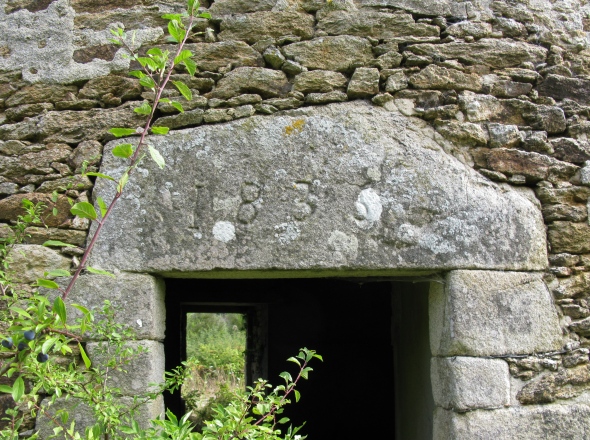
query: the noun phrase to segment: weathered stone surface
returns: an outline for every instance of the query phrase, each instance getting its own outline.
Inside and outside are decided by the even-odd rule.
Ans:
[[[492,148],[512,148],[517,146],[521,141],[521,136],[517,126],[513,125],[494,123],[488,123],[489,140],[490,138],[489,145]]]
[[[266,12],[256,12],[249,14],[245,14],[231,15],[223,17],[220,26],[221,31],[218,35],[220,40],[239,40],[244,41],[250,44],[254,43],[265,38],[276,38],[289,35],[294,35],[305,39],[309,39],[313,36],[314,28],[314,18],[312,15],[291,10],[286,11]]]
[[[504,173],[524,175],[528,181],[535,182],[541,180],[557,181],[562,180],[568,180],[575,174],[579,167],[535,152],[526,152],[513,149],[498,148],[489,151],[486,157],[488,166],[490,169]]]
[[[54,103],[60,101],[65,100],[69,93],[77,93],[78,89],[74,86],[69,86],[53,85],[49,86],[45,84],[35,84],[22,88],[13,94],[5,101],[5,105],[8,107],[16,106],[25,104],[46,103]]]
[[[573,405],[553,405],[505,408],[492,411],[480,410],[458,414],[447,410],[436,408],[434,416],[434,440],[466,440],[507,439],[536,440],[544,438],[569,439],[587,438],[590,434],[590,408],[582,403]]]
[[[253,93],[261,95],[264,98],[271,98],[285,95],[291,87],[284,72],[269,69],[253,67],[242,67],[231,71],[219,81],[216,88],[206,96],[209,98],[216,98],[225,99],[245,93]]]
[[[489,37],[492,32],[492,26],[490,23],[467,21],[461,21],[461,22],[453,24],[445,29],[445,34],[450,35],[457,38],[464,38],[468,36],[478,39]]]
[[[410,76],[409,83],[416,88],[421,89],[447,89],[462,90],[481,91],[483,83],[481,76],[474,74],[466,74],[458,70],[441,67],[434,65],[430,65],[418,73]]]
[[[434,401],[437,406],[462,412],[477,409],[484,409],[499,408],[510,405],[510,377],[508,365],[504,360],[496,359],[485,359],[459,356],[450,358],[433,358],[431,362],[431,379],[433,386]]]
[[[213,3],[209,9],[209,12],[215,17],[232,14],[247,13],[261,11],[271,11],[277,2],[277,0],[218,0]]]
[[[12,260],[10,267],[10,271],[15,281],[21,283],[30,283],[34,282],[39,278],[44,278],[44,272],[49,270],[58,269],[62,269],[69,270],[71,261],[50,248],[38,245],[15,245],[10,252],[10,257]]]
[[[124,347],[134,350],[144,350],[135,356],[125,367],[125,371],[110,370],[108,376],[108,380],[111,386],[119,388],[123,396],[131,396],[145,393],[152,392],[158,388],[156,384],[163,382],[165,369],[164,364],[164,345],[160,342],[148,340],[138,340],[124,342]],[[88,342],[86,346],[86,350],[89,357],[96,367],[104,369],[108,360],[107,348],[106,346],[107,342],[102,341],[100,342]]]
[[[288,45],[283,48],[285,55],[293,59],[309,69],[316,70],[332,70],[342,72],[348,72],[354,70],[355,67],[360,67],[368,64],[373,58],[373,54],[371,48],[371,44],[364,38],[349,36],[333,36],[319,38],[312,40]]]
[[[557,313],[551,295],[543,281],[541,273],[496,272],[486,271],[453,271],[447,275],[445,285],[432,284],[430,294],[430,337],[432,353],[436,356],[455,356],[460,355],[481,356],[529,353],[551,351],[560,349],[563,341]]]
[[[107,276],[90,274],[81,276],[70,294],[71,302],[82,305],[94,311],[100,319],[101,314],[97,312],[104,306],[104,300],[109,300],[116,311],[115,322],[132,327],[138,339],[146,339],[160,341],[164,339],[165,325],[165,286],[161,280],[148,275],[124,273],[117,273],[116,278],[112,278]],[[68,314],[75,318],[82,315],[73,307],[68,306]],[[68,279],[60,279],[59,285],[67,285]]]
[[[286,60],[284,56],[278,48],[274,46],[269,46],[263,53],[263,57],[266,63],[268,63],[272,68],[276,69],[280,69],[283,64]]]
[[[587,365],[582,365],[574,368],[561,369],[555,373],[549,373],[535,379],[528,383],[521,389],[517,395],[518,401],[523,404],[535,404],[550,403],[560,399],[567,399],[575,397],[579,395],[590,388],[590,367]]]
[[[230,41],[232,40],[213,43],[199,43],[186,45],[187,49],[192,51],[195,55],[193,59],[197,64],[198,70],[217,72],[219,68],[225,67],[230,63],[232,68],[241,67],[263,67],[264,63],[261,54],[243,41]]]
[[[549,96],[557,100],[570,99],[584,105],[590,105],[590,80],[579,78],[570,78],[553,74],[549,74],[539,86],[539,94],[543,96]]]
[[[59,398],[51,407],[48,411],[48,414],[54,414],[60,410],[67,410],[70,416],[69,423],[75,420],[76,432],[84,436],[84,428],[92,426],[97,422],[92,409],[76,398]],[[159,418],[165,411],[163,398],[161,396],[138,407],[132,419],[137,421],[140,426],[145,429],[152,427],[150,421]],[[39,431],[39,438],[43,439],[47,439],[54,435],[54,429],[56,425],[46,417],[41,416],[37,418],[35,429]],[[121,397],[120,401],[128,408],[134,404],[132,397]],[[45,407],[49,404],[50,398],[41,401],[41,406]]]
[[[553,253],[557,253],[566,252],[576,254],[590,253],[590,226],[586,223],[577,223],[557,221],[548,226],[548,239]]]
[[[72,220],[72,216],[70,213],[70,205],[66,196],[60,195],[55,205],[53,204],[50,194],[33,193],[31,194],[16,194],[0,200],[0,220],[10,220],[15,221],[19,215],[24,215],[25,211],[22,207],[22,202],[24,198],[34,203],[43,203],[47,208],[42,212],[41,217],[45,225],[49,227],[59,227]],[[52,216],[52,208],[55,206],[59,212],[57,216]]]
[[[107,100],[111,98],[115,98],[119,100],[118,104],[125,100],[135,99],[140,97],[142,90],[139,79],[121,76],[110,75],[91,80],[78,92],[78,97],[82,99],[90,99]]]
[[[12,122],[20,121],[25,118],[35,116],[48,111],[53,110],[54,105],[50,103],[41,103],[37,104],[28,104],[10,108],[6,109],[5,115],[7,119]]]
[[[442,0],[438,1],[430,0],[357,0],[357,3],[363,6],[376,7],[392,7],[397,8],[418,14],[422,14],[432,16],[440,15],[441,16],[451,16],[464,19],[467,18],[466,12],[464,4],[459,4],[452,0]]]
[[[303,72],[295,77],[293,86],[293,90],[306,94],[311,92],[322,93],[326,93],[336,89],[344,88],[347,84],[348,81],[346,77],[340,73],[336,72],[320,70],[315,70],[313,71]]]
[[[193,90],[193,95],[191,100],[187,101],[183,96],[176,96],[170,97],[181,104],[185,112],[205,107],[209,104],[206,97],[196,94]],[[169,103],[160,103],[157,108],[163,113],[178,113],[179,111],[173,106]]]
[[[80,169],[86,160],[89,167],[99,164],[102,156],[102,144],[97,141],[85,141],[78,144],[68,159],[68,163],[72,169],[76,170]]]
[[[506,124],[521,125],[529,125],[532,129],[546,131],[551,134],[561,133],[566,130],[566,122],[565,115],[562,109],[555,106],[537,105],[527,101],[516,99],[508,99],[502,100],[489,95],[477,95],[470,92],[464,92],[459,98],[459,104],[470,122],[494,122]]]
[[[363,67],[355,69],[355,70],[348,85],[347,94],[351,99],[360,98],[366,98],[371,97],[379,92],[379,70],[375,68],[364,68]]]
[[[132,107],[138,106],[139,103],[130,103],[130,106],[124,106],[112,109],[96,109],[85,111],[72,111],[50,112],[43,116],[37,126],[38,134],[48,142],[76,143],[87,140],[101,140],[110,136],[107,131],[113,127],[126,127],[131,128],[142,127],[145,123],[144,117],[134,112]],[[0,137],[2,134],[2,127],[0,127]]]
[[[331,103],[336,102],[344,102],[348,100],[348,96],[346,93],[339,91],[331,91],[333,92],[321,93],[309,93],[305,98],[305,102],[311,104],[318,105]]]
[[[0,164],[0,175],[10,178],[21,176],[28,174],[41,174],[43,175],[55,173],[55,169],[51,166],[53,162],[64,162],[69,158],[72,153],[72,149],[67,144],[50,144],[48,148],[37,152],[33,152],[14,157],[10,157],[4,158]]]
[[[162,126],[172,128],[172,129],[198,125],[203,122],[204,110],[200,109],[194,109],[196,110],[187,111],[171,116],[162,117],[156,120],[154,124],[156,126]]]
[[[573,139],[567,138],[557,138],[549,140],[554,151],[553,156],[558,159],[577,164],[582,164],[590,159],[590,144],[586,143],[581,143]]]
[[[483,64],[492,68],[497,69],[511,67],[516,67],[525,62],[541,63],[546,59],[547,50],[539,46],[521,42],[505,39],[482,39],[472,43],[458,42],[453,42],[445,44],[422,44],[409,46],[408,50],[418,55],[426,55],[440,57],[448,59],[456,59],[464,63],[471,64]]]
[[[476,146],[486,146],[489,139],[488,131],[480,125],[471,123],[454,121],[444,122],[441,121],[436,123],[436,130],[446,138],[460,144]]]
[[[500,189],[448,155],[405,117],[370,105],[344,103],[318,108],[310,107],[270,117],[256,117],[213,127],[206,126],[150,139],[165,157],[170,168],[163,174],[146,162],[113,214],[115,218],[125,216],[127,229],[105,226],[93,257],[100,267],[163,273],[189,273],[217,269],[254,270],[270,268],[288,270],[337,269],[351,272],[376,268],[414,269],[463,267],[467,268],[540,269],[546,266],[545,234],[540,212],[529,200],[515,192]],[[237,222],[241,204],[251,204],[257,214],[249,225]],[[256,186],[259,197],[254,202],[240,200],[242,185]],[[105,154],[102,171],[118,175],[120,163]],[[152,216],[142,219],[124,213],[132,206],[136,210],[149,205]],[[163,193],[140,192],[146,185],[165,189]],[[94,194],[107,196],[104,184],[99,181]],[[350,246],[339,245],[343,236],[350,237]],[[188,190],[182,198],[174,194],[183,188]],[[310,254],[309,243],[313,243],[314,252]]]
[[[401,90],[407,88],[408,84],[408,79],[403,70],[404,69],[400,69],[388,76],[386,80],[385,87],[385,91],[390,93],[394,93]]]
[[[372,37],[380,40],[413,41],[422,37],[431,37],[430,41],[439,39],[439,27],[421,23],[416,23],[410,14],[382,12],[366,9],[361,12],[357,11],[334,10],[320,16],[317,27],[330,35],[349,35],[361,37]]]
[[[87,231],[82,231],[67,229],[48,228],[40,227],[28,227],[26,230],[27,237],[25,241],[26,244],[34,244],[41,245],[48,240],[58,240],[70,244],[82,247],[86,243]]]
[[[488,75],[483,77],[486,88],[489,89],[489,93],[496,97],[505,98],[515,98],[522,95],[526,95],[532,90],[533,84],[526,82],[517,82],[510,79],[500,79],[494,75]]]

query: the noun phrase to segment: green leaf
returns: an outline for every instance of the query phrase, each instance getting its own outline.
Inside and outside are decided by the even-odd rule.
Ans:
[[[175,81],[173,80],[172,82],[174,85],[182,95],[187,101],[191,101],[192,99],[192,93],[188,86],[181,81]]]
[[[152,110],[152,108],[147,101],[144,101],[141,105],[141,106],[134,108],[134,112],[136,112],[136,113],[148,116],[151,114]]]
[[[41,351],[46,354],[47,354],[59,339],[59,337],[53,337],[48,339],[43,343]]]
[[[287,417],[285,417],[281,418],[278,422],[280,424],[284,424],[289,422],[291,420]]]
[[[89,272],[94,274],[103,275],[110,276],[108,277],[116,278],[116,276],[110,272],[109,272],[105,270],[95,268],[88,266],[87,265],[86,270]]]
[[[41,287],[52,289],[59,289],[59,285],[55,282],[50,280],[42,279],[37,279],[37,284],[40,288]]]
[[[143,67],[147,67],[149,70],[153,71],[157,70],[158,66],[157,62],[153,59],[149,57],[136,57],[136,59]]]
[[[170,104],[176,109],[180,112],[183,113],[184,113],[184,110],[182,106],[179,102],[175,101],[172,101]]]
[[[145,76],[140,79],[140,85],[149,89],[155,89],[156,86],[154,81],[151,77],[147,76]]]
[[[152,127],[151,128],[152,133],[160,135],[166,135],[169,131],[169,127],[154,127],[156,126]]]
[[[75,247],[77,246],[57,240],[48,240],[43,243],[43,246],[47,246],[47,247],[51,246],[62,247]]]
[[[57,314],[59,317],[62,323],[65,324],[66,322],[67,316],[66,307],[61,297],[59,296],[54,300],[53,307],[53,312]]]
[[[165,161],[163,157],[158,150],[156,150],[153,146],[149,145],[148,144],[149,151],[152,158],[157,165],[162,169],[165,167]]]
[[[191,58],[193,55],[193,53],[189,50],[182,50],[178,56],[174,58],[174,64],[178,64],[187,59]]]
[[[175,42],[180,43],[184,37],[184,30],[179,27],[179,21],[176,19],[171,19],[168,24],[168,31],[171,37]]]
[[[19,376],[15,381],[12,387],[12,396],[14,401],[18,403],[24,394],[25,390],[25,385],[22,376]]]
[[[155,56],[162,56],[164,55],[161,49],[160,48],[154,47],[155,48],[151,48],[146,52],[148,55]]]
[[[300,362],[297,358],[293,357],[291,357],[287,359],[287,361],[295,363],[299,366],[301,366]]]
[[[124,128],[111,128],[109,131],[108,129],[109,133],[110,133],[117,137],[122,137],[131,135],[136,134],[136,129]]]
[[[90,313],[89,309],[81,305],[77,304],[71,304],[71,306],[76,308],[77,309],[85,315],[91,314]]]
[[[101,217],[105,218],[104,217],[108,209],[102,197],[97,197],[97,201],[96,201],[99,207],[101,213]]]
[[[97,172],[86,172],[88,173],[84,173],[88,176],[93,176],[109,180],[114,181],[115,181],[115,179],[105,174]]]
[[[212,17],[210,13],[208,12],[204,12],[198,15],[199,18],[211,19]]]
[[[121,144],[114,147],[112,151],[113,156],[123,158],[129,158],[133,153],[133,145],[128,143],[124,144]]]
[[[94,220],[97,218],[97,214],[92,204],[85,202],[79,202],[72,206],[70,210],[71,213],[81,218],[88,218]]]
[[[187,59],[182,62],[185,66],[190,75],[193,76],[195,75],[197,68],[197,64],[191,59]]]
[[[188,0],[187,6],[187,10],[189,13],[190,14],[193,10],[195,6],[195,1],[197,0]]]
[[[129,175],[127,170],[120,179],[117,186],[117,192],[122,192],[127,183],[129,179]]]
[[[299,402],[300,398],[300,392],[298,390],[294,389],[293,391],[294,393],[296,402]]]
[[[45,272],[44,275],[46,277],[68,277],[72,274],[67,270],[61,269],[55,269]]]
[[[160,98],[159,102],[162,103],[170,103],[171,101],[170,99],[166,98]]]
[[[167,20],[177,20],[177,21],[181,20],[182,17],[181,14],[165,14],[160,17]]]
[[[80,351],[81,356],[86,367],[86,368],[90,368],[91,366],[91,362],[85,351],[83,347],[80,343],[78,343]]]
[[[140,79],[146,77],[147,75],[143,72],[139,70],[129,71],[129,75],[132,76],[136,77]]]
[[[11,387],[7,385],[0,385],[0,392],[3,393],[12,393],[12,387]]]

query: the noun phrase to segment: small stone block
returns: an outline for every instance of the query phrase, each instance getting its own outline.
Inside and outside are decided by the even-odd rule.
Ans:
[[[458,411],[468,411],[476,409],[486,409],[499,408],[510,405],[510,378],[508,365],[505,361],[498,359],[486,359],[471,357],[452,357],[450,358],[433,358],[431,362],[431,378],[433,386],[433,393],[435,404],[441,407]]]
[[[350,98],[367,98],[379,93],[379,70],[376,68],[361,68],[356,69],[348,86],[347,93]]]
[[[430,293],[430,333],[431,349],[434,356],[455,356],[460,355],[479,356],[534,353],[558,350],[562,347],[562,335],[557,313],[551,294],[543,281],[541,273],[531,273],[457,270],[452,271],[447,275],[444,285],[433,282]]]

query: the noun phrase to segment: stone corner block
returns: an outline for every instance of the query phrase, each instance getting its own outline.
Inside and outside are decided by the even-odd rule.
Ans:
[[[590,438],[590,407],[579,404],[570,405],[550,405],[504,408],[493,410],[479,410],[462,413],[458,413],[440,408],[436,408],[434,414],[434,440],[463,440],[514,439],[525,440],[550,439],[583,439]]]
[[[83,436],[85,428],[93,425],[97,422],[94,412],[91,407],[78,398],[68,398],[62,397],[57,399],[54,403],[50,405],[50,399],[46,398],[41,402],[41,406],[47,411],[47,415],[54,416],[59,410],[66,410],[69,414],[68,426],[74,420],[77,432]],[[137,421],[142,428],[147,428],[151,426],[150,421],[159,418],[165,411],[162,395],[155,399],[142,404],[135,409],[129,423],[133,420]],[[36,420],[35,430],[38,431],[40,439],[44,439],[53,438],[55,425],[50,418],[39,413]],[[126,409],[130,409],[134,406],[133,398],[129,397],[121,397],[118,402],[122,404]]]
[[[111,368],[108,373],[107,385],[118,388],[123,395],[131,396],[147,392],[153,392],[155,387],[149,384],[160,383],[164,380],[165,364],[165,357],[163,344],[159,342],[148,340],[142,340],[140,341],[128,341],[124,343],[124,348],[129,348],[134,350],[139,349],[143,351],[135,355],[121,366],[122,370],[116,370]],[[107,353],[107,342],[91,342],[86,345],[87,353],[94,366],[103,367],[110,357]]]
[[[557,313],[551,294],[543,281],[541,273],[534,273],[458,270],[447,273],[444,285],[433,283],[430,292],[430,339],[433,356],[477,356],[519,354],[553,351],[562,348],[563,338]]]
[[[499,408],[510,405],[510,378],[508,365],[505,361],[498,359],[487,359],[468,357],[453,357],[451,358],[433,358],[431,362],[431,377],[434,401],[437,406],[458,411],[468,411],[476,409],[484,409]]]
[[[115,278],[98,275],[84,275],[79,278],[75,288],[69,297],[71,301],[96,311],[101,309],[105,300],[109,300],[114,308],[116,322],[131,327],[135,332],[136,339],[144,339],[163,340],[165,332],[165,288],[163,280],[148,275],[127,273],[118,273]],[[71,306],[67,312],[73,317],[81,316],[80,312]]]

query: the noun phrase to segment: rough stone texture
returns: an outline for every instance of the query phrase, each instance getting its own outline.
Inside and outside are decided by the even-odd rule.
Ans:
[[[367,105],[338,104],[320,109],[308,108],[271,117],[258,117],[215,127],[204,127],[152,139],[171,167],[163,174],[146,161],[115,212],[115,217],[125,215],[129,226],[126,230],[106,225],[93,258],[100,264],[125,270],[187,273],[224,268],[242,270],[267,269],[345,269],[350,271],[377,268],[407,269],[456,268],[540,269],[546,266],[544,231],[538,208],[517,193],[498,188],[445,153],[404,116]],[[244,185],[256,186],[259,197],[254,202],[241,200],[240,191]],[[135,210],[148,205],[153,215],[142,219],[124,214],[133,205]],[[239,222],[239,214],[245,205],[252,205],[257,215],[249,222]],[[104,154],[103,171],[116,175],[122,171],[115,168],[109,154]],[[158,193],[138,192],[145,185],[166,189]],[[176,197],[176,188],[194,188],[182,197]],[[99,182],[97,195],[106,190]],[[311,242],[315,250],[311,256],[308,250]],[[191,158],[197,156],[195,167]]]
[[[421,89],[448,89],[463,90],[480,91],[483,84],[483,80],[479,75],[473,74],[466,74],[460,71],[453,69],[449,69],[433,65],[432,64],[409,78],[409,83],[416,88]]]
[[[378,93],[379,91],[379,71],[375,68],[361,68],[356,69],[352,76],[347,89],[347,93],[350,98],[368,98]]]
[[[444,285],[432,283],[430,295],[430,313],[431,319],[430,338],[433,355],[440,356],[451,356],[460,355],[481,356],[515,354],[552,351],[560,349],[563,341],[557,313],[549,291],[541,278],[543,274],[508,272],[468,271],[453,271],[448,274]]]
[[[15,245],[10,252],[10,257],[12,261],[10,265],[10,271],[15,281],[21,283],[31,283],[40,278],[44,278],[44,272],[49,270],[58,269],[62,269],[69,270],[71,263],[69,259],[62,256],[62,255],[50,248],[38,245]]]
[[[241,40],[251,44],[259,40],[266,38],[276,38],[288,35],[294,35],[304,39],[308,39],[312,37],[314,30],[314,17],[309,14],[293,11],[277,11],[275,12],[256,12],[249,14],[232,15],[223,17],[220,27],[221,31],[218,36],[220,40]]]
[[[461,414],[439,408],[435,409],[434,420],[434,440],[474,440],[507,439],[535,440],[542,439],[582,439],[590,437],[590,408],[586,405],[578,404],[576,405],[562,405],[518,407],[488,411],[484,410],[473,411]]]
[[[196,56],[192,59],[197,63],[197,67],[202,71],[210,71],[217,72],[219,68],[226,67],[229,63],[233,68],[240,67],[263,67],[264,63],[261,54],[244,42],[240,41],[221,41],[223,42],[211,43],[187,44],[186,49],[191,50]]]
[[[557,221],[548,226],[548,238],[552,252],[557,253],[566,252],[575,254],[590,253],[590,226],[586,223],[576,223],[561,221]]]
[[[72,420],[76,423],[77,430],[83,437],[85,427],[92,426],[96,421],[92,409],[79,400],[74,398],[59,398],[47,411],[53,415],[59,410],[64,409],[68,411]],[[164,405],[163,398],[161,397],[149,402],[139,407],[134,415],[133,420],[137,421],[140,426],[144,428],[152,427],[150,421],[159,417],[164,413]],[[50,438],[54,433],[53,429],[56,427],[47,417],[41,417],[37,419],[35,429],[39,431],[39,438],[44,439]],[[129,397],[122,397],[121,400],[128,408],[133,404],[133,399]],[[47,407],[51,399],[47,398],[41,402],[41,406]]]
[[[488,167],[499,172],[524,175],[529,181],[534,182],[541,180],[557,181],[562,180],[569,180],[576,172],[579,168],[577,166],[534,152],[525,152],[513,149],[499,148],[489,151],[486,157]]]
[[[296,77],[293,86],[293,90],[306,94],[311,92],[320,93],[325,93],[333,91],[335,89],[344,88],[348,81],[346,77],[340,73],[320,70],[315,70],[302,73]]]
[[[525,62],[541,63],[545,60],[547,52],[544,48],[523,42],[519,42],[506,39],[482,39],[473,43],[459,42],[454,42],[446,44],[422,44],[409,46],[408,50],[418,55],[425,55],[441,57],[448,59],[456,59],[464,63],[471,64],[483,64],[492,68],[497,69],[511,67],[516,67]]]
[[[123,347],[135,350],[139,349],[143,351],[136,355],[127,363],[123,367],[124,371],[110,369],[108,376],[108,381],[112,387],[119,388],[123,396],[131,396],[154,391],[158,387],[150,384],[155,384],[163,382],[165,369],[164,364],[165,359],[164,352],[164,347],[162,343],[156,341],[146,340],[126,341]],[[109,356],[106,351],[106,342],[87,342],[86,349],[89,358],[96,367],[104,369],[104,363],[108,360]]]
[[[90,274],[81,276],[70,295],[71,301],[97,311],[101,309],[106,299],[111,302],[115,311],[115,322],[129,326],[133,329],[138,339],[163,340],[165,329],[165,308],[164,303],[165,289],[162,281],[149,275],[122,273],[117,273],[116,278],[100,275],[94,275]],[[68,315],[75,317],[81,316],[77,309],[68,307]],[[60,280],[60,284],[66,285],[66,280]]]
[[[296,61],[309,69],[330,70],[342,72],[347,72],[352,71],[356,67],[364,66],[373,60],[373,56],[370,43],[364,38],[348,36],[335,36],[333,37],[324,37],[312,40],[288,45],[283,48],[284,52],[287,57],[291,57]]]
[[[539,88],[540,95],[546,96],[550,96],[557,100],[567,99],[571,99],[583,105],[590,105],[590,80],[578,78],[569,78],[558,75],[549,74],[542,83]]]
[[[411,41],[429,41],[438,40],[439,34],[439,27],[421,23],[416,23],[410,14],[392,13],[375,11],[367,9],[362,11],[346,11],[340,10],[332,11],[322,15],[318,22],[318,29],[326,32],[330,35],[349,35],[361,37],[372,37],[380,40]]]
[[[27,199],[34,203],[43,203],[47,208],[42,212],[41,217],[47,227],[58,227],[63,226],[71,221],[73,217],[70,213],[70,206],[66,196],[59,196],[57,203],[55,205],[58,211],[58,216],[53,216],[52,211],[53,205],[50,194],[45,194],[35,193],[33,194],[18,194],[12,195],[4,199],[0,200],[0,220],[9,221],[15,221],[19,215],[24,215],[25,212],[22,206],[23,199]]]
[[[518,401],[523,404],[533,404],[550,403],[560,399],[566,399],[575,397],[590,389],[590,367],[587,365],[582,365],[572,368],[561,368],[558,372],[545,374],[528,382],[517,394]],[[584,357],[583,362],[587,362],[587,353]]]
[[[510,376],[507,363],[500,359],[486,359],[466,357],[438,358],[434,357],[431,363],[431,378],[433,386],[434,401],[437,406],[461,412],[477,409],[488,409],[509,406],[510,400]]]
[[[264,98],[270,98],[285,95],[291,87],[284,72],[269,69],[253,67],[242,67],[231,71],[221,79],[215,89],[207,95],[207,97],[225,99],[244,93],[255,93],[260,95]]]

